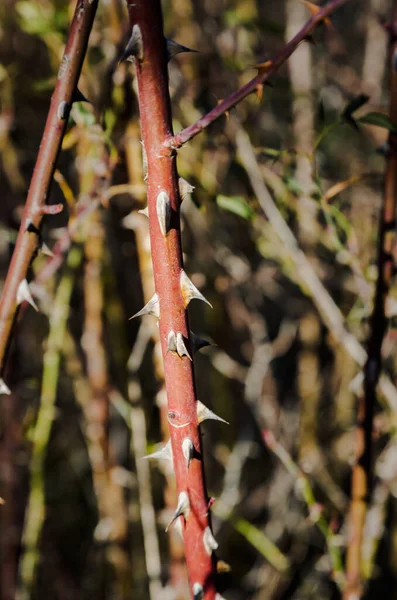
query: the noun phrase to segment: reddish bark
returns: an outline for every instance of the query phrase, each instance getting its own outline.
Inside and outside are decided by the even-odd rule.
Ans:
[[[135,60],[138,83],[142,138],[147,155],[148,169],[147,185],[151,247],[156,291],[159,298],[160,314],[159,323],[168,401],[168,414],[178,494],[187,492],[190,503],[190,514],[186,519],[179,517],[183,524],[183,532],[189,581],[192,592],[202,586],[204,591],[203,599],[214,600],[216,591],[213,575],[213,557],[207,553],[204,544],[204,532],[209,525],[208,499],[205,486],[197,412],[197,404],[193,364],[189,358],[168,350],[168,336],[170,331],[182,334],[191,355],[189,324],[180,282],[183,269],[179,214],[181,202],[178,189],[178,177],[174,152],[165,146],[165,140],[172,135],[172,128],[168,79],[166,45],[163,32],[161,5],[158,0],[141,0],[128,3],[131,26],[138,25],[142,36],[143,50],[143,60]],[[157,218],[156,205],[158,196],[163,190],[168,195],[172,210],[170,229],[168,235],[163,235]],[[182,449],[182,442],[187,436],[192,440],[198,459],[194,458],[188,467]]]
[[[57,159],[67,125],[69,114],[86,51],[89,36],[97,8],[98,0],[77,0],[76,7],[52,99],[26,203],[16,244],[0,301],[0,372],[3,373],[7,348],[17,308],[17,292],[19,284],[25,279],[31,262],[40,244],[38,233],[44,214],[55,214],[57,207],[51,207],[46,205]]]

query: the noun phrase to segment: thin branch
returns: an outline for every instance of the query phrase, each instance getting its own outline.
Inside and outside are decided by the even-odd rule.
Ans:
[[[377,389],[382,366],[382,345],[388,322],[386,315],[386,302],[394,271],[393,253],[395,242],[394,232],[396,225],[397,195],[397,134],[389,132],[389,152],[385,174],[383,202],[379,222],[378,245],[378,273],[373,310],[370,321],[370,333],[368,341],[368,355],[364,371],[364,394],[360,397],[358,407],[358,423],[356,433],[356,463],[352,471],[351,504],[349,518],[349,537],[347,551],[346,578],[347,582],[344,599],[360,598],[363,592],[362,555],[362,545],[367,508],[371,495],[372,481],[372,444],[374,411],[377,400]],[[394,123],[397,119],[397,75],[395,67],[395,58],[397,51],[397,2],[394,3],[389,55],[390,71],[390,118]]]
[[[291,55],[301,42],[308,39],[319,24],[323,22],[331,16],[337,9],[349,0],[332,0],[313,16],[308,21],[302,28],[284,47],[275,57],[262,65],[258,65],[258,73],[255,77],[242,87],[227,97],[208,113],[196,122],[175,135],[166,140],[165,145],[170,148],[175,149],[179,148],[184,144],[193,138],[199,133],[245,98],[252,93],[257,91],[280,67]]]
[[[89,37],[97,7],[98,0],[79,0],[76,4],[76,8],[58,75],[56,86],[52,97],[49,111],[19,231],[15,248],[4,286],[0,304],[0,373],[3,373],[7,349],[17,309],[17,293],[20,283],[26,278],[30,264],[40,245],[39,229],[44,215],[51,212],[51,207],[46,205],[55,168],[62,141],[67,125],[69,115],[85,55]]]
[[[236,138],[239,160],[246,170],[259,203],[262,209],[282,243],[284,248],[295,265],[297,278],[303,282],[319,312],[324,322],[336,340],[343,346],[345,350],[360,366],[364,366],[367,359],[367,354],[364,348],[351,332],[346,327],[343,315],[333,299],[322,283],[314,268],[300,247],[293,233],[287,224],[269,192],[263,180],[262,174],[249,138],[241,127],[237,127]],[[380,379],[380,388],[393,411],[397,409],[397,389],[390,380],[383,374]]]

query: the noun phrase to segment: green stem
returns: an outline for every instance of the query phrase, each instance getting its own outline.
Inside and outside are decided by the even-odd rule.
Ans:
[[[67,263],[67,269],[59,284],[50,318],[48,339],[43,361],[43,370],[40,406],[33,435],[33,445],[30,469],[30,494],[26,511],[22,540],[23,552],[19,566],[18,586],[16,596],[16,600],[27,600],[32,597],[36,571],[39,555],[39,541],[45,517],[44,469],[46,454],[56,410],[56,402],[61,356],[66,330],[70,306],[70,301],[75,279],[75,272],[80,263],[82,255],[80,248],[73,247],[68,254]]]

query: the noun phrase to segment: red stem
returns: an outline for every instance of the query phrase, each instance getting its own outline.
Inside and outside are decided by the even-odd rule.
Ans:
[[[45,204],[48,197],[57,159],[67,125],[70,110],[85,55],[89,37],[99,0],[78,0],[61,64],[38,155],[26,202],[16,243],[0,302],[0,372],[3,373],[8,344],[17,309],[17,292],[20,282],[25,279],[31,262],[39,246],[39,236],[33,231],[27,229],[32,223],[38,231],[45,213],[52,210]]]
[[[226,98],[207,114],[196,122],[175,135],[170,137],[166,141],[166,146],[175,149],[179,148],[184,144],[193,138],[217,119],[223,115],[250,94],[256,91],[260,85],[261,85],[273,75],[295,50],[299,44],[310,36],[316,27],[338,9],[341,5],[345,4],[348,0],[332,0],[306,23],[302,28],[269,63],[271,63],[265,73],[260,73],[241,88],[234,92]]]
[[[165,140],[172,135],[172,126],[168,80],[166,48],[163,30],[161,5],[159,0],[127,0],[132,29],[135,24],[139,26],[143,42],[143,61],[135,59],[138,84],[142,139],[147,154],[148,172],[147,186],[151,248],[156,292],[159,298],[160,310],[159,325],[168,400],[168,414],[178,495],[182,492],[187,493],[190,501],[190,513],[186,520],[179,518],[182,522],[188,575],[193,598],[193,589],[204,588],[204,600],[214,600],[216,592],[213,574],[213,558],[206,551],[203,541],[204,531],[209,526],[208,501],[204,478],[201,445],[197,414],[197,403],[193,363],[185,356],[181,358],[174,352],[168,351],[168,335],[171,330],[182,334],[191,355],[190,332],[187,312],[181,291],[180,278],[183,267],[180,228],[180,202],[175,153],[165,145]],[[168,195],[172,209],[171,227],[169,232],[165,237],[160,228],[156,210],[157,197],[162,190]],[[188,468],[182,449],[182,441],[188,437],[193,442],[196,453]]]

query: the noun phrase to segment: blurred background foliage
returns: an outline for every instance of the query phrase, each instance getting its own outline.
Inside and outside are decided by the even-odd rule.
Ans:
[[[390,0],[369,0],[349,3],[332,17],[334,28],[320,27],[311,43],[303,43],[260,94],[247,99],[178,152],[179,173],[196,188],[183,201],[183,239],[187,272],[213,305],[212,311],[199,304],[189,309],[193,331],[214,342],[194,359],[199,397],[231,425],[212,423],[202,429],[207,483],[213,503],[213,523],[218,549],[221,592],[228,599],[336,599],[343,584],[343,562],[357,393],[361,393],[360,370],[366,338],[374,288],[377,223],[383,187],[384,146],[390,124],[379,116],[360,120],[366,113],[387,113],[387,36],[381,24],[391,16]],[[101,0],[79,87],[91,103],[74,103],[49,202],[66,207],[61,215],[46,217],[42,235],[54,256],[38,255],[31,267],[32,290],[40,312],[24,305],[20,311],[5,376],[13,395],[1,397],[1,599],[188,599],[181,542],[176,531],[163,532],[176,504],[173,477],[161,462],[140,460],[167,437],[164,384],[156,324],[148,316],[140,323],[128,320],[153,293],[147,220],[139,211],[146,203],[133,65],[117,63],[130,33],[123,0]],[[1,0],[0,11],[0,275],[4,282],[74,5],[66,0]],[[168,64],[175,132],[190,124],[255,74],[254,65],[271,57],[308,20],[308,9],[297,0],[259,2],[254,0],[168,0],[163,3],[166,36],[199,52],[180,55]],[[368,597],[397,598],[397,484],[395,426],[396,390],[380,395],[376,416],[376,482],[366,530],[364,557]],[[391,323],[384,344],[385,369],[393,380],[396,370],[395,337],[396,293],[393,289],[387,308]]]

